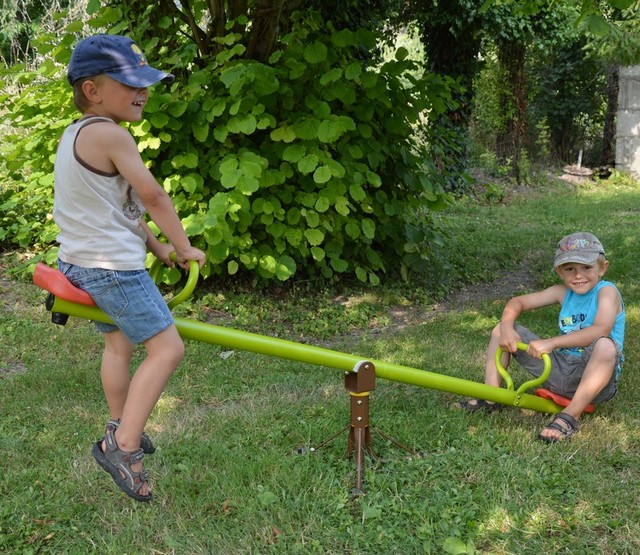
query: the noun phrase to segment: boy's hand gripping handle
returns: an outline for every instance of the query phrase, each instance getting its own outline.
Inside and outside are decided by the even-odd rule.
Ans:
[[[551,360],[549,355],[545,353],[542,355],[543,367],[543,372],[538,378],[526,382],[521,385],[516,392],[516,393],[520,394],[532,388],[543,384],[549,377],[551,370]],[[505,382],[506,388],[510,390],[514,390],[514,386],[512,378],[502,364],[502,356],[504,352],[502,348],[498,347],[496,351],[494,362],[499,373]],[[528,347],[528,344],[521,342],[517,343],[518,350],[526,351]]]
[[[199,266],[198,262],[194,260],[189,260],[189,272],[187,277],[187,281],[183,289],[178,293],[167,303],[170,310],[171,310],[191,296],[197,283],[199,276]],[[149,270],[151,277],[155,280],[158,271],[162,263],[158,258],[152,264]],[[171,258],[175,263],[176,259],[176,255],[174,251],[171,255]]]

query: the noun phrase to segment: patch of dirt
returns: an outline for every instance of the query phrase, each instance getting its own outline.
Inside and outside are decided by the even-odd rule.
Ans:
[[[394,307],[390,309],[387,315],[391,319],[391,324],[377,329],[375,333],[383,332],[387,333],[400,331],[409,326],[430,320],[440,315],[455,310],[459,310],[479,305],[487,301],[498,300],[505,302],[512,297],[529,292],[538,287],[539,283],[538,278],[528,269],[523,267],[504,274],[492,282],[476,284],[455,292],[442,302],[422,307]]]
[[[26,366],[20,361],[5,361],[0,364],[0,379],[7,377],[13,374],[24,374],[27,370]]]

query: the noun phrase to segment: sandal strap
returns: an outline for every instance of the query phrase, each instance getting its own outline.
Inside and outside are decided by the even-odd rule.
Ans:
[[[155,453],[156,449],[152,441],[148,435],[144,430],[141,436],[140,446],[146,454],[150,454]],[[111,418],[106,425],[106,429],[112,428],[114,431],[118,429],[121,423],[121,418]]]
[[[567,438],[575,433],[579,427],[579,422],[571,415],[565,412],[561,412],[556,414],[552,421],[544,429],[558,431],[564,438]],[[555,441],[542,436],[541,436],[539,437],[545,441]],[[564,425],[560,424],[562,421]]]
[[[118,417],[118,419],[113,419],[113,418],[109,420],[106,425],[106,428],[113,428],[114,430],[118,428],[120,425],[121,421]]]
[[[105,433],[105,440],[107,449],[104,455],[110,463],[116,467],[121,476],[121,480],[126,481],[128,487],[137,494],[144,483],[148,482],[149,475],[147,470],[138,471],[134,471],[131,466],[142,461],[144,457],[144,451],[140,448],[130,452],[124,451],[119,448],[114,435],[115,430],[108,428]]]
[[[131,461],[132,464],[139,462],[144,458],[144,451],[140,448],[136,450],[128,452],[120,449],[115,438],[115,430],[111,429],[107,429],[105,432],[105,441],[107,449],[107,454],[114,454],[126,461]]]
[[[567,436],[573,433],[574,429],[570,428],[567,428],[559,424],[554,420],[546,426],[546,429],[551,429],[560,432],[563,436]]]
[[[571,415],[565,412],[559,412],[555,417],[552,423],[556,423],[557,419],[563,422],[567,425],[567,429],[570,431],[576,431],[579,427],[579,422]]]

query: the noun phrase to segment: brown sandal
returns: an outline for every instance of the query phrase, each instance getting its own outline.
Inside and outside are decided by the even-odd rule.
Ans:
[[[108,472],[121,490],[134,499],[138,501],[146,502],[151,501],[152,497],[151,491],[146,496],[139,493],[140,488],[148,481],[148,474],[145,470],[140,472],[134,471],[131,466],[143,460],[144,454],[142,448],[131,452],[126,452],[119,449],[114,435],[115,429],[108,427],[105,433],[106,453],[102,449],[102,440],[95,443],[92,449],[92,455],[104,470]]]

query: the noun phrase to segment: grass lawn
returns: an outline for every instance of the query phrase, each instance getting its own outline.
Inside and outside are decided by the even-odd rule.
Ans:
[[[40,289],[1,270],[0,290],[0,552],[12,554],[372,554],[635,554],[640,552],[640,426],[638,352],[640,245],[640,184],[615,178],[595,185],[550,184],[512,195],[496,206],[462,201],[442,216],[442,226],[450,230],[451,286],[465,284],[467,302],[447,304],[419,285],[386,284],[376,289],[340,291],[320,282],[288,289],[287,297],[217,289],[213,283],[192,302],[178,308],[181,316],[209,320],[222,319],[227,325],[480,382],[487,339],[509,295],[556,282],[551,266],[555,244],[562,235],[577,230],[594,232],[604,244],[611,263],[607,278],[619,285],[627,307],[626,360],[618,396],[583,419],[580,432],[567,443],[548,445],[535,439],[550,416],[511,408],[500,413],[470,415],[452,408],[455,395],[379,379],[371,398],[371,425],[422,455],[415,457],[374,433],[373,448],[380,458],[364,460],[364,495],[352,497],[356,464],[346,456],[346,432],[321,449],[310,451],[349,423],[349,400],[340,371],[188,341],[187,355],[151,417],[147,429],[159,450],[145,459],[155,497],[151,504],[140,504],[123,495],[91,457],[90,450],[108,417],[99,382],[100,338],[89,322],[72,318],[64,328],[50,324]],[[555,333],[557,310],[545,309],[524,315],[522,322],[542,335]],[[415,314],[406,326],[392,326],[396,312]],[[529,378],[514,371],[516,385]]]

